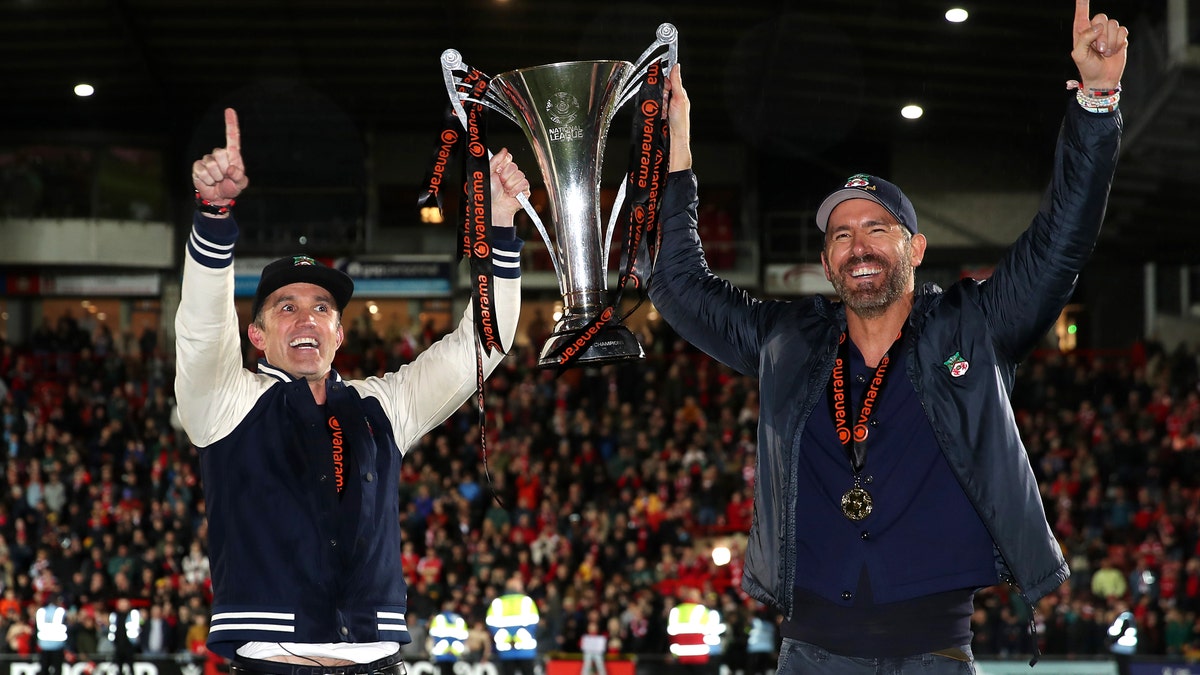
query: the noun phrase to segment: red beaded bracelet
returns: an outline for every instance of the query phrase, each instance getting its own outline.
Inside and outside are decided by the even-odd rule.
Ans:
[[[1084,95],[1093,98],[1106,98],[1114,96],[1122,91],[1122,86],[1119,82],[1113,89],[1099,89],[1089,88]],[[1075,89],[1083,93],[1082,83],[1077,80],[1069,80],[1065,83],[1068,90]]]
[[[203,213],[222,216],[230,213],[231,208],[235,205],[236,201],[231,199],[225,204],[219,205],[201,197],[197,190],[195,197],[196,205],[196,209]]]

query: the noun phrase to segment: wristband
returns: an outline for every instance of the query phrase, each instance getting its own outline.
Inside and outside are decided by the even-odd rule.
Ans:
[[[1092,96],[1086,95],[1082,89],[1077,92],[1076,99],[1079,104],[1084,110],[1094,113],[1109,113],[1116,110],[1120,99],[1120,93],[1116,92],[1109,96],[1103,97]]]
[[[1076,89],[1076,99],[1079,105],[1088,112],[1097,113],[1109,113],[1115,111],[1119,104],[1122,87],[1119,82],[1113,89],[1085,89],[1079,81],[1070,80],[1066,83],[1067,89]]]
[[[235,204],[236,200],[230,199],[227,204],[219,205],[201,197],[197,191],[195,197],[196,209],[201,212],[207,214],[221,216],[229,215],[231,209]]]

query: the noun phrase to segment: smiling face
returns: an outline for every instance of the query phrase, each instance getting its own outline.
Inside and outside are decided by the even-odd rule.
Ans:
[[[826,276],[849,310],[864,318],[878,317],[896,302],[914,289],[914,270],[922,261],[926,243],[922,234],[913,235],[879,204],[867,199],[850,199],[838,205],[830,214],[822,260]]]
[[[319,286],[307,283],[294,283],[279,288],[266,299],[259,315],[246,331],[251,343],[263,352],[269,362],[293,375],[307,379],[311,382],[320,381],[329,373],[333,358],[344,337],[337,305],[331,293]]]

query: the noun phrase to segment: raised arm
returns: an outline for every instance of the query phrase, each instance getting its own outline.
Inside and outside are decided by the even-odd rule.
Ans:
[[[443,421],[466,401],[477,388],[476,337],[472,307],[466,307],[456,329],[423,352],[411,363],[401,367],[398,371],[356,382],[357,387],[379,398],[393,423],[397,443],[405,451],[423,435]],[[490,160],[493,229],[492,248],[496,317],[501,340],[506,346],[513,343],[520,310],[520,280],[519,255],[523,242],[516,238],[512,220],[516,211],[521,208],[517,196],[523,193],[528,196],[531,187],[524,173],[514,162],[510,152],[501,148]],[[483,367],[486,376],[503,360],[504,353],[484,354]]]
[[[237,115],[233,109],[225,109],[225,146],[213,150],[192,164],[192,177],[197,199],[197,211],[186,247],[180,302],[175,321],[177,362],[176,391],[181,423],[192,441],[201,447],[222,436],[238,422],[243,408],[253,402],[255,383],[250,373],[243,368],[239,327],[234,301],[233,249],[238,236],[238,227],[229,210],[235,199],[249,184],[240,150],[241,141]]]
[[[679,335],[717,360],[743,373],[756,374],[766,316],[779,303],[762,303],[712,273],[706,262],[697,226],[697,183],[691,171],[692,159],[690,148],[690,100],[682,83],[681,68],[677,63],[669,74],[664,93],[670,135],[669,174],[662,207],[662,244],[655,261],[649,288],[649,296],[661,314]]]
[[[1121,114],[1115,109],[1119,99],[1118,86],[1127,60],[1128,29],[1101,13],[1089,19],[1089,0],[1075,0],[1072,57],[1078,67],[1081,80],[1077,100],[1070,102],[1058,141],[1050,186],[1029,228],[1006,253],[988,282],[983,284],[981,298],[999,348],[1018,360],[1048,331],[1072,293],[1079,274],[1094,249],[1106,209],[1109,190],[1115,170],[1121,132]]]

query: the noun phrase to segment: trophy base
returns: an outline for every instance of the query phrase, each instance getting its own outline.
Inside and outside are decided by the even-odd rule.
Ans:
[[[571,362],[571,366],[587,364],[594,364],[643,359],[644,354],[643,348],[629,329],[622,325],[607,324],[603,326],[584,351]],[[538,364],[542,368],[560,368],[560,359],[553,356],[570,341],[576,339],[576,332],[556,330],[546,342],[541,351]]]

